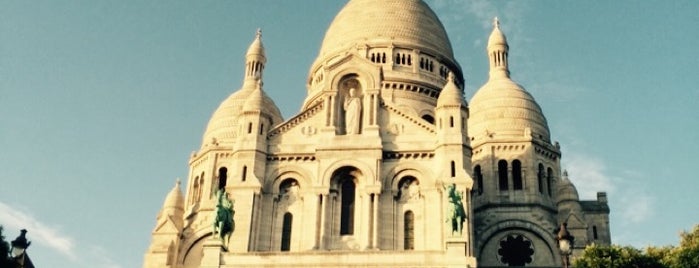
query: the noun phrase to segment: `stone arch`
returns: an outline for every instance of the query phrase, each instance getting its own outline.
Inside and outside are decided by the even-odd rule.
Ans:
[[[367,91],[372,91],[380,88],[380,69],[375,66],[370,62],[356,62],[359,61],[368,61],[362,57],[355,57],[355,55],[350,55],[341,60],[337,70],[333,70],[331,75],[332,77],[329,82],[329,88],[334,94],[331,100],[334,104],[330,124],[336,127],[336,134],[340,135],[351,134],[360,134],[364,126],[373,124],[372,114],[376,108],[372,106],[375,101],[376,96],[370,96]],[[349,111],[355,111],[345,114],[345,102],[350,96],[350,88],[356,88],[355,97],[359,97],[359,101],[352,101],[348,102]],[[355,61],[356,64],[344,64],[348,61]],[[348,129],[347,125],[353,126]],[[348,82],[354,85],[347,85]],[[355,104],[360,104],[358,108]],[[350,119],[350,123],[345,121]]]
[[[285,166],[277,168],[270,173],[270,177],[275,179],[269,181],[264,185],[263,190],[265,193],[279,194],[279,189],[280,185],[284,180],[288,178],[292,178],[296,179],[301,189],[310,189],[312,185],[310,172],[301,167],[295,166]]]
[[[349,76],[353,75],[359,78],[359,83],[360,82],[363,90],[380,88],[380,84],[379,80],[375,76],[373,72],[369,72],[364,68],[358,68],[362,66],[344,66],[344,68],[339,69],[333,72],[333,77],[330,82],[331,87],[330,88],[334,90],[338,89],[342,80]]]
[[[477,242],[476,255],[479,260],[479,264],[491,266],[494,265],[502,265],[502,263],[495,263],[492,261],[497,253],[497,248],[491,249],[495,244],[499,243],[500,239],[509,235],[518,234],[525,234],[532,242],[535,249],[533,260],[535,261],[530,265],[541,266],[557,265],[561,263],[560,254],[558,254],[557,243],[554,237],[553,230],[549,231],[534,223],[522,220],[507,220],[496,223],[490,226],[479,235],[480,238]],[[493,254],[492,256],[483,254]]]
[[[433,181],[434,176],[430,170],[425,168],[419,163],[412,161],[399,164],[394,167],[388,172],[386,174],[386,179],[385,190],[393,191],[398,190],[400,179],[405,176],[412,176],[416,178],[420,181],[420,186],[426,187],[435,183],[434,179]]]
[[[342,159],[344,160],[339,160],[329,165],[325,170],[322,175],[322,185],[327,187],[331,187],[333,182],[332,181],[334,175],[336,171],[344,167],[352,167],[358,170],[362,174],[361,178],[358,178],[357,187],[359,188],[380,183],[380,182],[371,178],[376,178],[375,170],[368,165],[363,162],[357,160],[351,159]]]
[[[207,239],[211,239],[212,234],[210,231],[200,230],[197,234],[191,235],[189,239],[184,241],[180,248],[183,249],[182,250],[177,259],[177,263],[184,265],[183,267],[187,268],[194,267],[199,267],[199,263],[203,256],[203,244]]]

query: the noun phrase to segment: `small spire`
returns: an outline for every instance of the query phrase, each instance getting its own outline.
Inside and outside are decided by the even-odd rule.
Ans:
[[[248,49],[246,55],[246,62],[245,81],[251,82],[262,79],[263,72],[266,62],[264,47],[261,39],[262,31],[258,28],[256,32],[255,37]],[[252,82],[249,86],[256,86]]]
[[[452,71],[449,71],[447,76],[447,80],[450,82],[454,82],[455,81],[455,77]]]
[[[490,78],[496,77],[499,78],[505,77],[509,77],[508,60],[508,53],[509,47],[505,36],[500,29],[500,22],[498,18],[494,16],[493,23],[493,29],[488,39],[487,50],[490,63]]]

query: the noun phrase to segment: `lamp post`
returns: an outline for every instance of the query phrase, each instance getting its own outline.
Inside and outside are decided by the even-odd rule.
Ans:
[[[561,255],[564,268],[568,268],[570,264],[569,257],[572,253],[574,242],[574,237],[568,232],[567,227],[567,223],[564,222],[559,229],[556,239],[557,239],[559,248]]]
[[[15,240],[11,241],[11,249],[12,259],[15,263],[15,267],[20,268],[34,268],[33,264],[26,255],[26,249],[30,246],[31,242],[26,239],[26,235],[27,231],[26,229],[22,229],[20,234]]]

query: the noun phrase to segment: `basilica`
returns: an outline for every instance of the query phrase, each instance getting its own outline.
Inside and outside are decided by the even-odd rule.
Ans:
[[[511,78],[508,65],[509,45],[496,19],[482,58],[490,63],[489,79],[468,102],[464,97],[464,76],[441,21],[423,0],[350,0],[338,13],[328,29],[306,80],[306,97],[299,112],[285,120],[273,100],[265,93],[264,76],[267,58],[259,30],[246,53],[242,85],[221,103],[210,118],[199,149],[191,155],[185,188],[178,181],[166,197],[157,219],[144,260],[143,268],[294,267],[485,267],[518,266],[559,267],[563,259],[556,237],[557,228],[565,222],[573,240],[574,254],[589,244],[610,244],[609,215],[606,193],[599,192],[596,200],[580,200],[576,189],[561,166],[561,146],[551,138],[546,118],[533,96]]]

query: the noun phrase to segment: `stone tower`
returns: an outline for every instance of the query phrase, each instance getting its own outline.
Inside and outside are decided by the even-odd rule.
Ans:
[[[581,204],[594,201],[580,201],[574,187],[567,178],[561,179],[560,146],[551,141],[548,125],[540,107],[529,92],[511,79],[508,64],[509,46],[496,17],[487,46],[487,54],[490,65],[489,80],[477,91],[471,101],[471,117],[468,122],[473,150],[473,175],[475,182],[473,197],[476,254],[480,265],[492,266],[505,265],[559,266],[561,261],[554,230],[564,222],[568,222],[568,228],[576,239],[575,247],[579,249],[592,242],[608,244],[608,208],[605,200],[596,207],[597,212],[583,210]],[[588,222],[595,222],[595,238],[591,240],[587,234]],[[599,239],[598,232],[606,234],[605,239]],[[593,216],[601,212],[606,216],[601,217]]]

